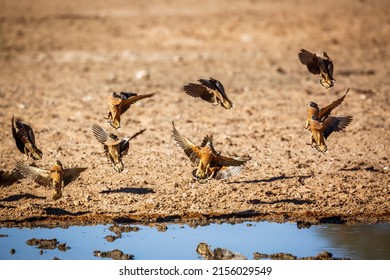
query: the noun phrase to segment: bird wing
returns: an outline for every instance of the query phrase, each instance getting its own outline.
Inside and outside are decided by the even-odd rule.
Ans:
[[[95,122],[92,126],[92,130],[95,137],[101,144],[105,144],[107,142],[108,138],[108,133],[102,128],[97,124]]]
[[[77,178],[81,173],[87,169],[86,167],[73,167],[75,168],[70,168],[64,169],[64,176],[63,181],[64,179],[64,185],[70,184],[69,183]]]
[[[327,66],[328,72],[333,79],[333,77],[334,65],[332,61],[329,61],[328,65]]]
[[[213,94],[204,86],[200,84],[189,83],[183,87],[184,92],[185,92],[189,95],[196,98],[200,98],[206,101],[211,102],[213,101]]]
[[[203,85],[210,89],[215,90],[219,90],[217,84],[218,81],[212,78],[208,79],[209,80],[205,79],[199,79],[198,81]],[[222,88],[223,90],[223,85]]]
[[[139,135],[143,133],[147,129],[142,129],[134,134],[130,137],[124,138],[120,143],[120,148],[121,154],[127,154],[127,153],[129,146],[129,141],[135,138]]]
[[[116,96],[121,98],[122,99],[127,99],[131,97],[139,95],[137,93],[127,92],[120,92],[119,96],[117,93]]]
[[[200,146],[201,147],[205,147],[207,143],[208,142],[212,143],[213,141],[213,136],[211,135],[206,135],[203,140]]]
[[[242,171],[243,167],[242,165],[240,166],[224,166],[219,170],[215,173],[214,178],[217,180],[223,179],[227,179],[238,174]]]
[[[235,157],[229,157],[218,155],[216,155],[211,164],[211,166],[240,166],[244,164],[251,158]]]
[[[229,109],[233,107],[233,104],[229,98],[228,98],[226,93],[224,87],[221,82],[211,77],[210,76],[209,80],[201,79],[197,81],[199,81],[211,91],[216,95],[217,99],[222,99],[222,104],[221,104],[224,108]]]
[[[323,123],[323,135],[325,139],[333,132],[339,132],[346,128],[349,125],[353,118],[352,116],[331,116],[326,119]]]
[[[31,166],[25,165],[21,163],[17,163],[16,165],[16,169],[25,177],[30,178],[37,182],[38,184],[47,186],[49,185],[50,177],[50,171]]]
[[[329,116],[332,110],[341,104],[345,98],[347,93],[348,93],[349,89],[349,87],[346,92],[343,96],[336,100],[332,102],[332,103],[325,107],[320,109],[320,111],[318,115],[318,119],[321,120],[323,120]]]
[[[174,125],[174,122],[172,122],[173,127],[172,131],[173,135],[173,137],[176,143],[185,153],[190,159],[193,163],[198,164],[199,162],[199,152],[200,148],[194,144],[191,140],[184,136],[180,134],[177,130]]]
[[[314,54],[302,48],[298,54],[298,57],[301,63],[307,66],[308,69],[310,73],[315,74],[320,74],[320,68],[319,68],[316,54]]]
[[[12,118],[12,133],[14,140],[15,138],[16,145],[18,149],[21,153],[24,153],[24,145],[22,141],[21,141],[19,136],[16,130],[14,119],[14,115]]]
[[[139,100],[151,97],[156,94],[154,93],[150,94],[140,95],[132,95],[126,99],[125,99],[120,103],[120,107],[121,113],[122,114],[128,110],[130,106]],[[122,92],[121,94],[123,94]]]
[[[27,137],[33,146],[35,146],[35,136],[33,130],[30,126],[23,122],[17,119],[15,122],[16,128],[18,129],[17,133],[19,136],[23,136]]]

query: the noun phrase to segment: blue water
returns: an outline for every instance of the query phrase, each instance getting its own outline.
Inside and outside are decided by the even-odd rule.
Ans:
[[[140,230],[136,232],[122,233],[122,237],[110,243],[104,238],[108,235],[116,235],[108,229],[112,225],[80,226],[74,226],[67,228],[35,228],[31,229],[7,228],[0,228],[0,259],[17,260],[47,260],[56,257],[60,259],[81,260],[102,259],[94,256],[94,250],[107,251],[118,249],[124,253],[134,255],[134,259],[145,260],[156,260],[160,259],[169,260],[193,260],[202,258],[195,252],[197,245],[201,242],[206,242],[213,249],[218,247],[227,249],[244,255],[249,259],[253,259],[253,252],[269,254],[284,252],[292,254],[298,257],[316,256],[319,252],[326,251],[331,252],[334,257],[369,260],[381,259],[390,260],[390,224],[358,225],[352,225],[326,224],[298,230],[296,224],[288,223],[283,224],[264,222],[255,223],[248,222],[239,224],[214,224],[193,228],[186,225],[171,224],[166,231],[162,232],[153,227],[139,226]],[[41,250],[26,244],[30,238],[47,239],[56,238],[59,243],[65,243],[71,248],[63,253],[57,249],[45,250],[40,254]],[[14,254],[9,253],[11,249],[15,250]]]

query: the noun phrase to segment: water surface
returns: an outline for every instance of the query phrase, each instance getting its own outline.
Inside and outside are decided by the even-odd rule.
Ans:
[[[345,258],[369,260],[381,259],[390,260],[390,224],[358,225],[351,225],[329,224],[300,229],[294,223],[286,223],[282,224],[265,222],[254,223],[248,222],[239,224],[213,224],[193,228],[186,225],[171,224],[166,231],[158,231],[156,227],[138,226],[140,230],[122,233],[122,237],[110,243],[104,237],[116,234],[109,230],[110,225],[82,226],[74,226],[67,228],[30,228],[0,228],[0,259],[31,260],[36,259],[41,260],[57,258],[75,260],[102,259],[94,256],[93,251],[98,250],[103,252],[118,249],[125,254],[133,254],[135,259],[144,260],[171,259],[187,260],[202,259],[195,251],[197,246],[200,242],[206,242],[213,249],[220,247],[242,254],[249,259],[253,259],[253,253],[258,252],[268,254],[281,253],[288,253],[300,257],[314,256],[323,251],[331,252],[335,258]],[[45,239],[56,238],[59,243],[65,243],[71,248],[64,252],[57,249],[43,250],[27,245],[26,241],[32,238]],[[16,250],[12,255],[11,249]]]

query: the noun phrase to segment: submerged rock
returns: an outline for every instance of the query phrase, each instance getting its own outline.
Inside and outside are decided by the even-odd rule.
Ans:
[[[97,257],[106,258],[110,258],[114,260],[132,260],[134,257],[134,255],[130,254],[124,254],[121,250],[117,249],[114,249],[114,250],[106,252],[102,252],[98,250],[94,251],[94,256]]]
[[[56,238],[52,239],[39,239],[33,238],[26,241],[26,244],[30,246],[35,246],[43,252],[42,250],[50,250],[58,248],[58,250],[62,251],[66,251],[70,249],[70,247],[65,243],[57,244],[59,243]]]
[[[289,253],[284,253],[266,254],[257,252],[253,253],[253,259],[258,260],[262,259],[283,260],[343,260],[343,259],[347,260],[350,258],[337,258],[333,257],[332,253],[325,251],[320,253],[316,256],[311,256],[299,258]]]
[[[204,258],[208,260],[246,260],[247,258],[241,254],[230,251],[231,250],[221,248],[217,248],[212,251],[211,252],[210,246],[206,243],[202,242],[200,243],[199,243],[196,249],[196,252]]]
[[[39,249],[53,249],[57,248],[58,241],[56,240],[58,239],[39,239],[33,238],[26,241],[26,244],[30,246],[35,246]]]

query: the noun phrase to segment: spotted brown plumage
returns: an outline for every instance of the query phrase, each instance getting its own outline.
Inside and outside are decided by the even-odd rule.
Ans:
[[[17,147],[19,151],[27,156],[27,159],[31,157],[34,160],[41,160],[43,156],[42,152],[36,145],[35,139],[35,135],[33,129],[27,124],[18,119],[15,120],[13,115],[12,120],[12,134],[15,141]]]
[[[19,172],[22,175],[33,180],[39,184],[45,186],[49,186],[52,190],[52,199],[56,200],[62,197],[62,189],[67,185],[73,180],[78,177],[80,173],[87,169],[80,167],[68,168],[64,169],[61,161],[57,160],[53,166],[49,170],[27,165],[20,163],[16,163],[16,168]]]
[[[233,107],[233,103],[229,99],[221,82],[217,80],[210,77],[209,79],[199,79],[198,82],[200,83],[189,83],[183,87],[184,92],[193,97],[197,98],[201,98],[201,99],[213,104],[215,106],[220,104],[223,108],[230,109]]]
[[[104,147],[104,152],[106,156],[112,164],[113,168],[116,172],[123,172],[124,168],[122,157],[128,153],[129,147],[129,141],[133,139],[137,136],[143,133],[146,129],[141,130],[130,137],[126,137],[122,139],[119,139],[118,136],[112,133],[108,133],[102,128],[98,124],[94,123],[92,126],[92,130],[95,137]]]
[[[339,132],[345,129],[351,122],[353,118],[352,116],[333,116],[327,117],[324,121],[320,121],[316,115],[312,115],[310,123],[311,143],[319,152],[324,153],[327,151],[327,146],[325,140],[329,137],[331,133],[335,132]]]
[[[312,101],[309,102],[307,112],[307,117],[305,127],[307,130],[310,126],[311,117],[316,114],[316,116],[319,121],[323,121],[330,115],[331,111],[340,105],[344,100],[346,96],[349,91],[349,87],[343,96],[334,101],[330,104],[325,107],[321,108],[319,108],[318,104]]]
[[[108,96],[107,100],[109,105],[109,111],[106,118],[109,124],[116,129],[119,129],[121,126],[121,115],[129,109],[131,105],[140,100],[151,97],[156,93],[140,95],[136,93],[121,92],[118,94],[115,92],[113,92],[112,95]]]
[[[326,52],[323,52],[321,57],[304,49],[301,49],[297,56],[302,64],[306,65],[309,72],[315,75],[319,75],[319,83],[326,89],[332,88],[335,84],[336,81],[333,77],[333,72],[334,68],[333,63],[329,56],[328,56]]]
[[[180,134],[175,127],[174,122],[172,122],[173,127],[172,130],[173,138],[177,145],[180,147],[193,163],[197,165],[197,169],[193,171],[193,175],[201,184],[211,178],[217,179],[226,179],[241,172],[244,165],[250,158],[238,157],[231,157],[223,156],[214,149],[212,136],[205,136],[200,146],[195,145],[190,139]]]

